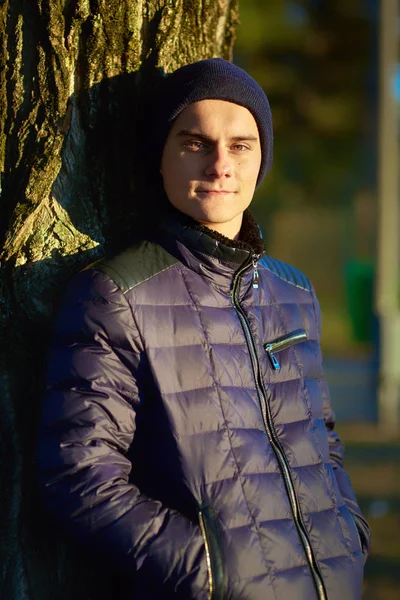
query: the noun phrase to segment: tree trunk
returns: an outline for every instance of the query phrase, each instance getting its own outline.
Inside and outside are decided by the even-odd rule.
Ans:
[[[148,184],[143,176],[142,151],[146,129],[139,128],[139,107],[144,107],[149,90],[156,85],[163,71],[169,72],[183,64],[217,55],[230,59],[238,17],[238,0],[0,0],[0,341],[1,345],[0,362],[0,502],[0,595],[3,600],[83,600],[128,598],[122,584],[119,589],[114,578],[54,529],[40,507],[35,479],[35,443],[52,310],[67,278],[103,254],[106,240],[117,240],[129,231],[123,224],[132,222],[140,204],[147,201],[144,195]]]

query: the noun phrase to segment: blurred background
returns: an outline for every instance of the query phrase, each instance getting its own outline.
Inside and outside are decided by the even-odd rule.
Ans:
[[[337,428],[346,444],[348,469],[361,505],[373,529],[373,547],[366,569],[364,600],[400,600],[400,312],[399,307],[400,245],[400,216],[398,179],[400,130],[400,4],[397,0],[242,0],[240,6],[241,22],[235,47],[234,62],[244,68],[262,85],[270,100],[274,122],[274,167],[255,197],[253,209],[266,239],[269,254],[298,267],[310,277],[316,289],[322,309],[324,362],[338,424]]]

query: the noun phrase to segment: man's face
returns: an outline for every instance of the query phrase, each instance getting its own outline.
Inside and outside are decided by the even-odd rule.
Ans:
[[[171,128],[164,147],[161,164],[161,171],[165,191],[171,204],[177,209],[201,223],[231,238],[236,237],[240,229],[243,211],[248,207],[252,199],[261,163],[261,151],[258,128],[254,118],[248,109],[236,104],[220,100],[204,100],[192,104],[182,111]]]

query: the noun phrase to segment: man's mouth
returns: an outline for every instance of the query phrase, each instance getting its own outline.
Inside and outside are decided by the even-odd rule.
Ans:
[[[236,192],[232,190],[228,190],[222,189],[224,190],[214,189],[205,189],[201,188],[196,190],[196,193],[204,194],[217,195],[222,195],[232,193],[236,193]]]

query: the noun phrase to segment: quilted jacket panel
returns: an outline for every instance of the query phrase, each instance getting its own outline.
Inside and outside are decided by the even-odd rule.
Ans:
[[[134,581],[137,600],[162,598],[252,600],[360,600],[364,562],[370,535],[343,467],[343,448],[333,428],[334,419],[322,370],[319,309],[314,292],[303,275],[267,257],[258,262],[259,288],[253,288],[251,256],[243,250],[235,253],[204,235],[180,229],[134,248],[115,261],[101,263],[77,275],[69,285],[57,318],[42,419],[38,456],[45,500],[50,511],[71,533]],[[276,352],[281,369],[274,369],[264,345],[299,330],[305,330],[308,340],[292,344]],[[232,298],[232,282],[246,261],[250,263],[238,280],[238,298],[248,325],[247,334]],[[278,439],[293,488],[289,488],[269,428]],[[313,561],[323,583],[319,592],[312,570]],[[299,529],[300,521],[313,554],[311,559]],[[269,411],[270,424],[266,426],[264,410]]]

